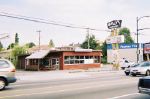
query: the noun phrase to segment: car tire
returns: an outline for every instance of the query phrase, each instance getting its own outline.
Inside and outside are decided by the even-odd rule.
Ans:
[[[146,76],[150,76],[150,71],[148,69],[146,72]]]
[[[132,76],[136,76],[136,74],[131,74]]]
[[[6,81],[2,78],[0,78],[0,91],[5,89],[6,83]]]
[[[125,72],[125,73],[127,77],[130,73],[129,72]]]

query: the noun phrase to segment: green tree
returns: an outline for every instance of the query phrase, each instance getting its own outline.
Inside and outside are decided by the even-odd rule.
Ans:
[[[129,29],[125,27],[126,28],[121,28],[119,31],[119,35],[124,35],[125,39],[125,42],[123,43],[134,43],[134,41],[131,36],[130,34],[130,30]]]
[[[12,49],[11,53],[11,57],[13,60],[13,64],[16,66],[18,62],[18,56],[26,53],[26,51],[25,47],[17,46],[16,46]]]
[[[102,53],[103,54],[101,62],[102,60],[102,63],[107,63],[107,45],[106,40],[101,47]]]
[[[81,48],[87,49],[88,47],[88,37],[89,39],[89,48],[95,50],[99,50],[100,49],[100,45],[95,38],[95,36],[93,35],[89,37],[88,36],[87,34],[85,41],[81,44]]]
[[[13,43],[9,44],[9,46],[7,48],[7,50],[12,49],[15,47],[15,43]]]
[[[49,47],[51,48],[55,47],[55,45],[52,39],[49,41]]]
[[[24,45],[28,48],[32,48],[33,46],[37,46],[32,42],[31,42]]]
[[[4,50],[3,49],[3,46],[1,42],[0,43],[0,51]]]
[[[15,44],[18,45],[19,44],[19,40],[18,33],[16,33],[15,36]]]

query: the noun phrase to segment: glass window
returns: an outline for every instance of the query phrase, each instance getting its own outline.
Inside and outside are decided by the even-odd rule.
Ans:
[[[65,56],[65,60],[68,60],[69,58],[69,56]]]
[[[84,62],[84,60],[80,60],[80,64],[83,64]]]
[[[9,63],[7,61],[1,60],[0,61],[0,68],[8,68],[9,67]]]
[[[75,56],[75,59],[79,59],[80,57],[79,56]]]
[[[89,59],[90,57],[89,56],[85,56],[85,59]]]
[[[70,56],[70,59],[74,59],[74,56]]]
[[[80,62],[80,60],[75,60],[75,64],[79,64]]]
[[[70,64],[74,64],[74,60],[70,60]]]
[[[84,59],[84,56],[80,56],[80,59]]]

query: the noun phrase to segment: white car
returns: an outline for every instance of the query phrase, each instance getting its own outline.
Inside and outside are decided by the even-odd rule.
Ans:
[[[123,70],[128,67],[136,63],[130,61],[126,59],[121,59],[120,63],[119,64],[121,69],[123,69]]]
[[[2,90],[6,88],[4,87],[9,85],[9,83],[13,83],[16,82],[17,78],[16,80],[15,73],[16,71],[14,65],[8,60],[4,59],[0,59],[0,90]]]
[[[124,71],[127,76],[131,74],[130,73],[131,69],[136,67],[139,66],[139,63],[134,63],[136,64],[131,65],[126,68],[125,69]]]
[[[149,61],[145,61],[145,62],[138,63],[140,64],[136,67],[135,68],[131,68],[130,72],[132,76],[140,75],[144,75],[149,76],[150,74],[150,62]]]

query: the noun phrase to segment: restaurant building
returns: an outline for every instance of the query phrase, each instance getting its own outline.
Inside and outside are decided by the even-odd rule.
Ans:
[[[30,55],[25,58],[25,69],[28,70],[38,70],[36,71],[43,70],[63,70],[82,69],[95,68],[99,68],[101,65],[101,61],[102,51],[98,50],[86,49],[75,49],[73,50],[43,50],[37,51]]]

